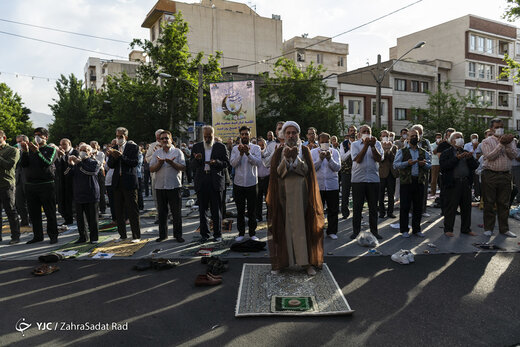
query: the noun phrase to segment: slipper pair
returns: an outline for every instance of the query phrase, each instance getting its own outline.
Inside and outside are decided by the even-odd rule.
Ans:
[[[40,262],[48,263],[52,263],[57,262],[64,259],[63,255],[51,253],[52,254],[43,255],[38,258]]]
[[[195,286],[210,286],[219,285],[223,282],[221,276],[217,276],[221,278],[218,278],[213,276],[209,273],[205,275],[198,275],[195,281]]]
[[[47,264],[39,266],[38,267],[34,269],[32,273],[37,276],[42,276],[51,274],[59,270],[59,267],[54,265],[45,265]]]
[[[218,275],[228,270],[228,265],[225,263],[228,261],[223,261],[219,259],[215,260],[211,260],[208,262],[207,273],[211,273],[213,275]]]

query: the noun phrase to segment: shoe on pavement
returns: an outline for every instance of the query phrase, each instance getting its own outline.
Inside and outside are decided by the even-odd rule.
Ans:
[[[235,238],[235,241],[238,242],[242,242],[244,240],[244,236],[239,236]]]
[[[328,237],[333,240],[337,240],[338,238],[339,237],[335,234],[329,234]]]
[[[92,240],[91,239],[90,244],[97,244],[100,242],[97,240]]]
[[[34,238],[26,242],[26,244],[31,244],[39,242],[41,242],[44,240],[42,239],[34,239]]]
[[[18,239],[12,239],[9,241],[9,245],[11,245],[19,243],[21,241]]]
[[[177,237],[175,238],[178,243],[182,243],[186,241],[181,237]]]
[[[358,234],[353,233],[350,235],[350,239],[356,239],[358,235]]]
[[[54,238],[51,238],[49,243],[52,244],[56,244],[58,241],[57,237],[52,237]]]
[[[394,214],[388,214],[387,217],[390,218],[394,219],[397,218]]]
[[[517,235],[510,231],[506,231],[508,232],[504,233],[504,235],[512,238],[516,238],[517,236]]]
[[[213,240],[213,241],[218,242],[222,242],[223,238],[222,240],[222,237],[215,237]]]
[[[413,234],[416,235],[416,236],[424,238],[425,236],[426,235],[422,232],[418,232]]]
[[[400,251],[398,251],[391,256],[391,260],[400,264],[401,264],[405,265],[410,263],[408,257],[404,252]]]
[[[167,239],[168,238],[160,237],[155,240],[157,242],[161,242]]]
[[[134,243],[138,243],[142,240],[139,238],[135,238],[137,239],[134,239],[130,242]]]
[[[405,238],[409,238],[410,237],[409,232],[404,232],[403,234],[402,232],[402,237]]]
[[[429,213],[425,212],[421,214],[423,215],[421,216],[426,217],[430,217],[431,215]]]
[[[309,276],[314,276],[316,275],[316,271],[313,266],[308,266],[310,267],[307,267],[306,271]]]
[[[401,250],[401,251],[407,258],[409,262],[410,263],[411,263],[415,262],[414,258],[414,254],[410,251],[406,250]]]
[[[484,235],[489,237],[493,235],[493,231],[486,231],[485,230]]]
[[[257,236],[253,236],[252,235],[251,240],[258,241],[259,241],[259,238]]]
[[[117,239],[113,242],[119,243],[118,242],[126,241],[127,238],[126,237],[124,238],[121,237]]]

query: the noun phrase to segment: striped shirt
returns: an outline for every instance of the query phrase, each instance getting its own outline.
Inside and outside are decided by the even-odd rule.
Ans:
[[[483,161],[483,169],[486,169],[499,172],[506,172],[511,170],[512,163],[512,159],[516,158],[516,150],[513,146],[513,141],[507,145],[502,145],[499,140],[496,136],[490,136],[483,140],[481,148],[484,160]]]

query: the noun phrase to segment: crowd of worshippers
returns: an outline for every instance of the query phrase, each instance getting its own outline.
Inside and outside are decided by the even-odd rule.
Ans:
[[[308,127],[305,140],[298,124],[292,121],[278,122],[274,131],[269,131],[266,137],[251,138],[251,129],[243,125],[239,130],[239,137],[225,142],[215,136],[212,126],[203,126],[203,141],[176,144],[170,131],[160,129],[155,132],[156,142],[139,145],[129,139],[128,129],[121,127],[116,129],[112,143],[101,146],[95,141],[73,145],[65,138],[57,145],[47,143],[49,132],[43,127],[35,128],[32,141],[25,135],[17,135],[15,148],[7,144],[5,133],[0,130],[0,163],[3,169],[0,187],[0,200],[9,222],[12,244],[20,242],[20,226],[32,226],[33,237],[28,244],[44,241],[42,209],[46,217],[46,229],[51,245],[57,242],[60,229],[67,229],[76,221],[79,237],[76,243],[98,243],[98,219],[110,209],[111,227],[117,227],[119,241],[127,239],[127,223],[131,229],[132,242],[140,242],[140,212],[144,210],[143,196],[152,195],[157,212],[158,242],[168,239],[168,224],[171,219],[174,240],[183,243],[181,208],[186,185],[193,183],[199,212],[201,241],[215,240],[222,241],[222,221],[226,214],[226,191],[230,188],[237,211],[237,243],[245,240],[247,227],[249,239],[256,240],[257,223],[264,220],[263,202],[267,203],[268,235],[272,256],[277,257],[272,269],[282,268],[293,263],[320,266],[318,251],[312,253],[306,245],[322,242],[324,236],[337,240],[339,214],[345,220],[352,214],[352,240],[361,232],[363,206],[368,204],[368,224],[370,232],[379,240],[378,223],[382,218],[397,219],[402,237],[424,237],[420,218],[429,216],[426,209],[428,199],[436,199],[444,217],[444,234],[453,238],[456,215],[460,214],[460,233],[474,236],[471,226],[472,203],[482,201],[484,235],[492,236],[498,219],[498,232],[509,237],[516,237],[508,225],[509,210],[514,200],[520,203],[520,143],[512,134],[504,133],[503,120],[493,119],[481,142],[477,134],[470,134],[470,142],[465,143],[463,134],[450,127],[430,141],[423,136],[424,128],[418,124],[401,130],[398,139],[395,133],[383,129],[378,140],[368,125],[350,126],[341,143],[335,136]],[[320,229],[319,236],[314,232],[322,219],[326,210],[327,227]],[[64,220],[60,226],[57,222],[57,211]],[[399,218],[393,213],[399,201]],[[307,230],[307,233],[292,234],[293,230]]]

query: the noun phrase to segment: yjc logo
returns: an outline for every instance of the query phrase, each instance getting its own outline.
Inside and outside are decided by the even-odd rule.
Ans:
[[[22,318],[18,320],[15,326],[15,329],[23,334],[21,335],[25,337],[24,332],[25,330],[29,329],[32,325],[31,323],[27,323],[25,322],[25,318]]]

